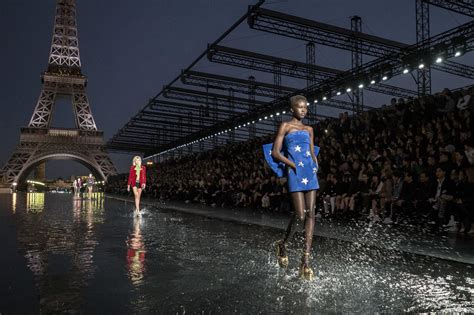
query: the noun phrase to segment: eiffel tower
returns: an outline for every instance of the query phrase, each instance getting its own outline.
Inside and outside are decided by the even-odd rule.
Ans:
[[[58,159],[67,159],[77,161],[84,165],[98,178],[105,180],[111,175],[116,174],[116,170],[105,150],[103,132],[98,130],[92,114],[86,92],[87,79],[81,72],[81,65],[78,41],[75,0],[57,0],[54,29],[47,71],[42,74],[42,91],[28,126],[21,128],[20,142],[9,159],[0,172],[0,181],[5,185],[15,186],[26,179],[27,175],[37,166],[49,160]],[[76,128],[70,129],[51,127],[54,105],[58,97],[69,97],[72,101]]]

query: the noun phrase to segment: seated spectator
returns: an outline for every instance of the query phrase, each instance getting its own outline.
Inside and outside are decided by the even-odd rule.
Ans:
[[[437,167],[436,171],[436,175],[437,181],[436,191],[430,201],[433,205],[432,210],[432,218],[436,227],[438,228],[442,225],[447,224],[446,220],[448,203],[453,199],[454,190],[454,186],[452,182],[449,178],[446,178],[446,170],[441,167]]]
[[[335,212],[336,206],[336,188],[337,178],[331,173],[329,173],[326,180],[326,187],[323,193],[324,211],[327,214],[331,213],[332,214],[336,213]]]
[[[400,194],[396,202],[394,202],[393,209],[393,221],[398,222],[400,218],[409,219],[413,219],[417,217],[415,210],[417,188],[414,179],[414,172],[410,171],[405,172],[404,180]]]
[[[472,98],[471,95],[468,90],[464,90],[463,92],[462,90],[462,97],[459,98],[457,103],[456,108],[459,110],[464,110],[470,107],[472,107],[472,101],[471,103]]]

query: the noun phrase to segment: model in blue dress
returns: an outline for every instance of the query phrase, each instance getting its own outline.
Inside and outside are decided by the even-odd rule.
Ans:
[[[307,113],[307,101],[304,96],[298,95],[290,98],[292,116],[291,121],[283,122],[279,128],[276,138],[273,144],[264,145],[264,155],[269,165],[278,176],[286,176],[293,206],[295,213],[288,226],[284,238],[276,243],[276,249],[278,262],[281,267],[288,267],[288,259],[286,246],[293,238],[295,232],[304,225],[305,233],[305,245],[299,270],[299,275],[308,280],[313,280],[313,271],[310,265],[309,257],[312,243],[315,219],[315,211],[316,191],[319,187],[317,176],[318,164],[316,156],[319,148],[314,146],[313,127],[304,125],[302,121]]]

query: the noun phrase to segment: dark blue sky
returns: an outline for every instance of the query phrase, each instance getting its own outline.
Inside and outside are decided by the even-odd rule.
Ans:
[[[80,51],[84,74],[88,77],[88,95],[94,117],[99,128],[105,132],[106,141],[110,138],[166,84],[171,80],[213,41],[240,17],[254,1],[242,0],[195,0],[179,1],[163,0],[159,1],[145,0],[136,1],[122,0],[111,1],[77,0]],[[55,0],[1,0],[0,5],[0,40],[2,44],[0,64],[4,77],[0,86],[0,103],[2,107],[0,122],[0,132],[4,138],[0,156],[0,164],[4,164],[19,141],[20,127],[27,125],[36,104],[41,88],[40,73],[46,69],[51,42],[55,4]],[[264,7],[343,27],[350,28],[350,16],[357,15],[362,16],[364,32],[408,43],[415,43],[415,0],[385,1],[325,1],[293,0],[289,1],[269,0]],[[244,49],[305,61],[305,43],[252,30],[244,23],[221,44]],[[316,64],[345,70],[350,67],[350,53],[332,48],[316,46]],[[431,33],[436,34],[468,21],[467,17],[436,8],[431,6]],[[236,69],[204,61],[198,64],[195,70],[231,75],[243,78],[253,75],[260,81],[272,82],[271,76],[245,69]],[[88,171],[74,162],[56,161],[47,163],[47,173],[49,177],[66,176],[79,173],[84,174]],[[432,91],[438,91],[445,87],[454,88],[473,83],[466,79],[433,71]],[[52,124],[57,127],[73,127],[72,106],[62,100],[56,107]],[[365,98],[366,104],[378,106],[389,101],[389,96],[366,93]],[[113,154],[112,158],[119,171],[125,171],[130,163],[130,156]],[[405,77],[393,78],[389,83],[415,89],[412,79]],[[282,84],[303,88],[304,82],[283,78]],[[457,61],[474,65],[472,54],[461,57]]]

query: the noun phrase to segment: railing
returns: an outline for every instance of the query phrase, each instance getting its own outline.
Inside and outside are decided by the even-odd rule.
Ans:
[[[53,136],[63,136],[72,137],[76,137],[79,135],[79,131],[77,130],[73,130],[55,129],[52,129],[48,130],[48,135]]]
[[[50,129],[46,128],[31,128],[25,127],[21,129],[21,133],[25,135],[25,134],[32,135],[45,135],[55,137],[75,137],[79,136],[96,137],[103,137],[103,131],[91,130],[68,129],[64,128],[62,129],[54,128]]]

